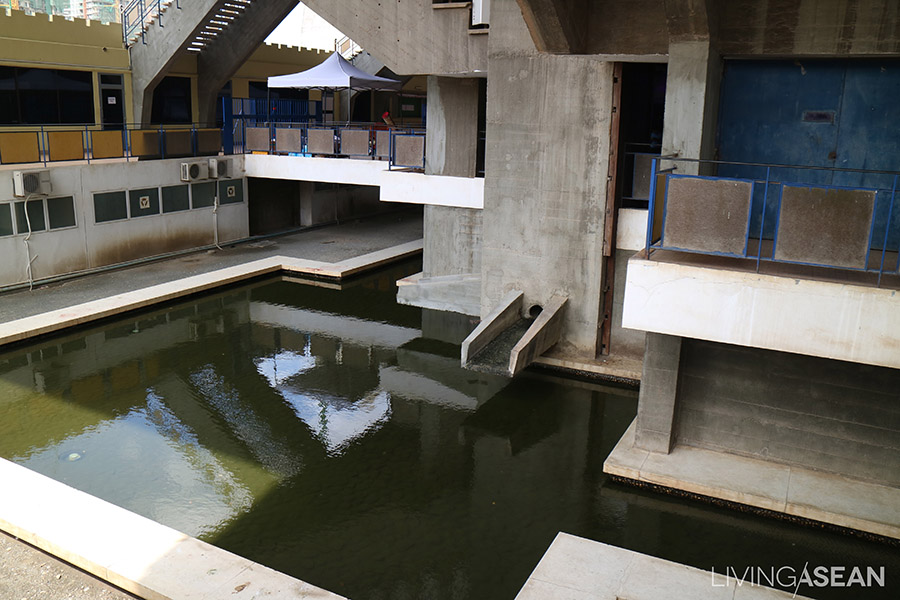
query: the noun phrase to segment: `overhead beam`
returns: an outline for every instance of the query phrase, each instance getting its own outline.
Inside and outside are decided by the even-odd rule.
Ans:
[[[715,9],[715,2],[708,0],[665,0],[665,5],[669,37],[670,42],[709,40],[715,37],[717,24]]]
[[[583,52],[586,38],[590,3],[577,0],[516,0],[536,48],[540,52],[563,54],[577,54]]]
[[[298,4],[297,0],[268,0],[264,2],[252,2],[243,12],[233,25],[226,28],[198,54],[198,87],[199,121],[208,126],[214,125],[218,94],[222,87],[253,54],[270,34]]]

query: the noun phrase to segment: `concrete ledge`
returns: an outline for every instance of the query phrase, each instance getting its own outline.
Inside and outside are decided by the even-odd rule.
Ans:
[[[766,587],[751,586],[748,581],[739,586],[735,578],[716,577],[714,573],[563,533],[559,533],[517,596],[515,600],[612,600],[616,599],[639,600],[730,600],[739,597],[749,600],[784,600],[803,597]]]
[[[418,173],[388,170],[388,162],[365,159],[351,159],[248,154],[244,156],[245,176],[300,181],[315,181],[380,187],[380,200],[384,202],[396,202],[483,209],[484,189],[484,178],[475,178],[429,175]]]
[[[421,272],[397,281],[398,288],[397,303],[436,310],[447,311],[473,316],[480,316],[480,299],[481,275],[453,275],[423,278]]]
[[[65,485],[6,460],[0,458],[0,479],[4,486],[4,493],[0,495],[0,529],[147,600],[217,599],[228,597],[236,600],[266,597],[293,599],[340,600],[341,597],[213,546]]]
[[[633,422],[604,463],[604,472],[612,475],[803,518],[900,540],[900,489],[852,479],[835,474],[820,472],[727,453],[676,445],[670,454],[657,454],[634,447],[636,422]]]
[[[339,279],[349,276],[418,254],[422,251],[422,239],[334,263],[328,263],[282,256],[276,256],[189,277],[113,296],[0,324],[0,346],[112,316],[126,312],[263,275],[285,271],[291,273]]]
[[[628,261],[622,327],[743,346],[769,349],[900,369],[900,292],[894,290],[741,271],[723,268],[714,268],[644,259],[636,256]]]
[[[512,290],[501,299],[498,304],[479,324],[461,344],[461,363],[464,368],[470,358],[483,349],[501,333],[520,318],[523,307],[524,293],[518,290]]]

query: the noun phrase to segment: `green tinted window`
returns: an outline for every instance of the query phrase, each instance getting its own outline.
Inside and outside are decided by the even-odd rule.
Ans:
[[[43,200],[33,200],[28,202],[27,219],[26,220],[25,202],[15,202],[16,221],[17,233],[28,233],[30,223],[30,231],[34,232],[46,230]]]
[[[159,192],[158,188],[147,188],[145,189],[129,190],[129,198],[130,216],[134,218],[143,216],[156,215],[160,214],[159,196]]]
[[[243,201],[243,189],[242,180],[224,180],[219,182],[219,204],[240,203]]]
[[[127,218],[126,194],[124,190],[115,192],[96,193],[93,197],[94,202],[95,220],[96,223],[125,219]]]
[[[47,210],[50,229],[55,229],[68,227],[72,227],[76,225],[73,197],[50,198],[47,201]]]
[[[169,186],[162,188],[162,209],[164,213],[167,213],[186,210],[190,209],[189,202],[188,185]]]
[[[192,208],[200,208],[213,206],[216,187],[216,182],[191,183]]]
[[[0,204],[0,236],[6,236],[14,234],[12,223],[12,218],[11,205],[7,203],[5,204]]]

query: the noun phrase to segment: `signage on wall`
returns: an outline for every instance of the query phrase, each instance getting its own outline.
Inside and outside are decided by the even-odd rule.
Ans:
[[[141,196],[139,199],[139,206],[141,210],[145,210],[150,209],[150,197],[148,196]]]
[[[232,198],[236,197],[236,186],[234,185],[230,185],[226,187],[226,196],[230,198]]]
[[[114,105],[118,102],[116,102],[116,97],[114,96],[110,96],[108,97],[107,98],[107,103],[110,105]]]

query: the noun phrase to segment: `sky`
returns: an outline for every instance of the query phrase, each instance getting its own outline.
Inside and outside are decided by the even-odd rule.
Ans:
[[[266,43],[277,44],[283,44],[300,47],[316,48],[326,50],[335,50],[335,40],[344,37],[343,34],[329,24],[302,3],[299,4],[266,39]]]

